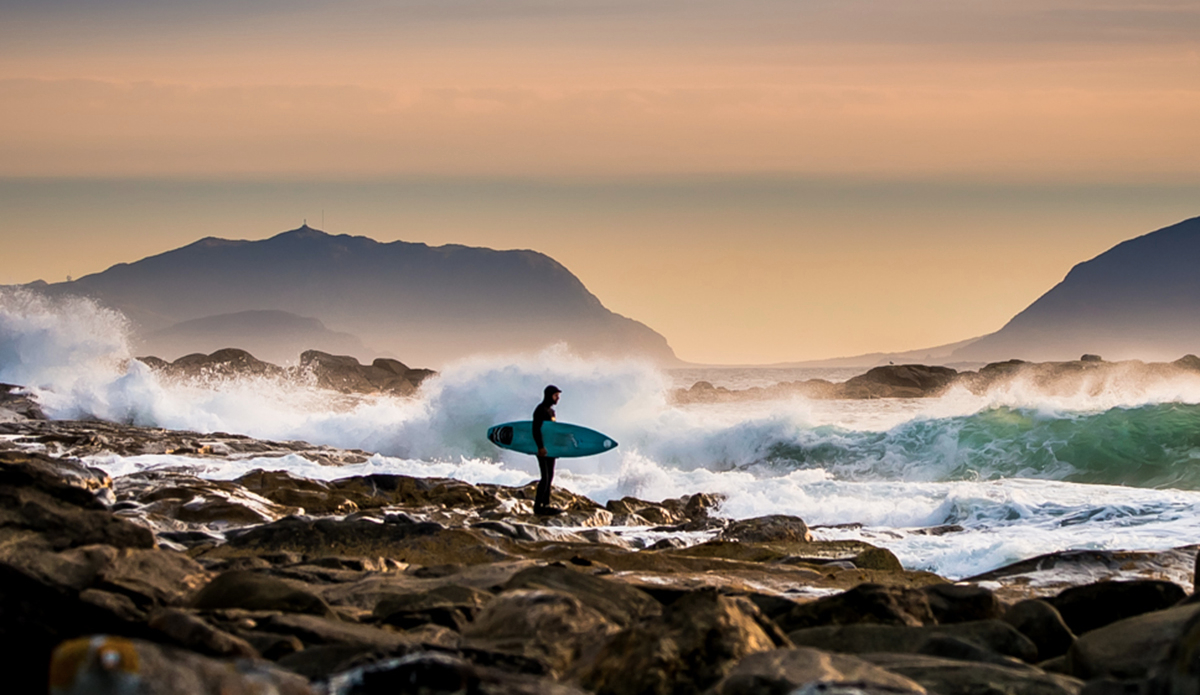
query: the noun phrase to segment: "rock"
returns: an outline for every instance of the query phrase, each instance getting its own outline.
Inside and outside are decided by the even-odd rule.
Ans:
[[[583,604],[578,598],[558,591],[519,589],[507,591],[488,602],[475,620],[463,629],[463,645],[471,648],[510,653],[539,660],[554,674],[563,674],[575,663],[587,645],[600,642],[620,628],[597,611]]]
[[[1039,599],[1030,599],[1016,603],[1005,612],[1003,620],[1013,626],[1038,646],[1038,660],[1051,659],[1065,654],[1074,642],[1076,637],[1053,606],[1047,602]]]
[[[383,358],[377,359],[369,366],[364,366],[353,357],[333,355],[314,350],[307,350],[300,355],[299,371],[310,376],[318,386],[345,393],[388,393],[398,395],[410,395],[415,392],[420,383],[434,373],[430,370],[413,370],[397,360]]]
[[[381,650],[386,652],[398,649],[415,647],[420,642],[409,634],[310,614],[288,613],[271,615],[258,622],[258,628],[268,632],[295,636],[308,647],[314,645],[356,645],[364,648]]]
[[[0,560],[20,547],[57,551],[80,546],[101,544],[121,548],[152,548],[156,544],[149,530],[113,516],[97,498],[97,493],[110,485],[107,475],[71,461],[13,451],[0,451]]]
[[[170,363],[165,369],[166,373],[177,377],[200,378],[225,378],[246,375],[269,376],[280,376],[285,371],[276,365],[259,360],[245,350],[234,348],[225,348],[207,355],[199,353],[195,353],[183,356]],[[152,368],[159,362],[146,362]]]
[[[464,528],[447,529],[435,523],[382,523],[361,518],[341,520],[329,518],[315,519],[288,517],[273,523],[230,534],[226,544],[204,555],[212,558],[283,551],[312,555],[335,554],[348,557],[386,557],[399,562],[430,566],[454,563],[481,564],[499,561],[510,557],[501,547],[502,541],[476,530]]]
[[[1174,583],[1155,580],[1135,580],[1131,581],[1102,581],[1087,585],[1070,588],[1047,600],[1061,614],[1064,621],[1077,636],[1120,620],[1142,614],[1168,608],[1178,603],[1186,597],[1186,592]]]
[[[1078,695],[1083,687],[1083,681],[1059,674],[1046,673],[1032,666],[1019,668],[915,654],[889,653],[862,654],[861,658],[889,671],[911,679],[925,687],[929,692],[946,694],[957,693],[967,694],[1002,693],[1006,695]]]
[[[329,682],[328,695],[394,695],[398,693],[418,693],[424,695],[467,693],[474,695],[584,695],[581,690],[545,679],[481,666],[454,655],[425,651],[376,662],[335,675]]]
[[[687,594],[667,607],[662,617],[639,622],[612,637],[580,671],[579,680],[583,687],[602,695],[693,695],[703,692],[726,676],[740,659],[752,653],[792,646],[786,637],[746,599],[720,596],[710,590]]]
[[[505,591],[521,589],[542,589],[562,592],[575,597],[616,625],[623,628],[630,626],[640,619],[662,614],[662,606],[648,594],[627,584],[604,579],[563,567],[544,566],[525,569],[513,576],[504,586]]]
[[[875,652],[915,653],[929,638],[935,636],[949,636],[973,643],[989,651],[1029,662],[1037,660],[1037,647],[1027,638],[1010,625],[999,619],[973,622],[917,627],[870,624],[857,624],[808,628],[789,632],[788,637],[798,646],[810,646],[842,653],[863,654]]]
[[[101,693],[137,693],[141,695],[262,695],[265,691],[283,695],[313,695],[305,679],[265,663],[246,660],[230,662],[216,660],[201,655],[140,640],[100,635],[66,641],[55,649],[51,661],[49,682],[51,695],[91,695]]]
[[[1182,628],[1172,642],[1165,658],[1151,669],[1148,690],[1156,695],[1183,695],[1200,692],[1200,633],[1200,613],[1195,613],[1183,624]]]
[[[935,584],[922,589],[926,596],[931,610],[937,622],[942,624],[994,619],[1001,618],[1004,612],[1000,602],[993,591],[986,588],[967,584]]]
[[[1071,674],[1085,680],[1108,677],[1120,680],[1145,678],[1153,668],[1166,658],[1171,647],[1190,620],[1200,612],[1200,605],[1193,604],[1147,613],[1115,622],[1079,636],[1066,653]]]
[[[930,625],[937,622],[932,612],[927,594],[923,590],[872,584],[860,584],[854,588],[836,595],[797,605],[786,614],[775,617],[777,622],[786,632],[814,627],[865,623],[885,625],[913,626]]]
[[[116,590],[129,596],[135,603],[144,608],[154,606],[180,606],[185,604],[194,592],[209,581],[210,575],[203,567],[185,554],[172,551],[160,550],[130,549],[126,548],[119,551],[112,561],[99,572],[96,578],[96,587],[111,591]]]
[[[916,682],[853,656],[833,654],[815,649],[799,647],[778,649],[750,654],[738,661],[731,671],[708,692],[712,695],[777,695],[795,692],[806,686],[819,687],[819,693],[844,688],[869,695],[904,694],[924,695],[926,689]]]
[[[247,641],[224,631],[216,629],[197,616],[177,609],[164,609],[155,613],[148,622],[148,627],[161,633],[175,643],[185,648],[212,656],[255,658],[259,656],[259,652]]]
[[[203,610],[235,608],[311,614],[321,616],[333,616],[333,611],[325,601],[307,589],[287,581],[252,571],[234,570],[221,574],[198,592],[192,603],[193,607]]]
[[[359,511],[359,505],[351,496],[334,489],[331,485],[318,481],[296,477],[282,471],[271,471],[255,470],[233,481],[237,484],[273,502],[286,507],[301,508],[307,513],[321,515],[344,515]]]
[[[720,537],[725,540],[735,540],[745,542],[809,542],[813,540],[812,535],[804,521],[796,517],[781,515],[769,515],[745,520],[734,521],[722,531]]]
[[[885,548],[868,548],[850,558],[850,562],[856,567],[863,569],[881,570],[885,571],[902,572],[904,569],[902,564],[892,551]]]
[[[373,613],[376,620],[403,629],[408,629],[431,623],[459,631],[477,616],[482,607],[492,598],[492,594],[475,588],[449,584],[424,592],[409,594],[388,595],[381,599],[376,606]]]
[[[47,420],[46,416],[34,397],[19,386],[10,384],[0,383],[0,422],[12,422],[22,420]]]
[[[851,378],[841,385],[838,395],[843,398],[920,398],[938,395],[947,387],[955,382],[958,377],[957,371],[948,367],[917,365],[887,365],[874,368],[862,375]]]

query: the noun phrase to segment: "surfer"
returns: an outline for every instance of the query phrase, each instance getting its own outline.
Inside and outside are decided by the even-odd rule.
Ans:
[[[545,516],[561,514],[563,510],[550,506],[551,488],[556,459],[548,456],[542,434],[542,426],[544,422],[557,420],[554,407],[559,401],[561,390],[552,384],[545,387],[543,401],[534,409],[532,430],[535,443],[537,447],[537,457],[540,473],[540,479],[537,487],[534,504],[534,514]]]

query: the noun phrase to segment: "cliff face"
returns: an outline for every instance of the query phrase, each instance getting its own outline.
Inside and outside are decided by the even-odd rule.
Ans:
[[[1040,361],[1074,359],[1085,353],[1097,353],[1108,359],[1174,360],[1184,354],[1200,352],[1200,216],[1122,243],[1096,257],[1074,267],[1065,279],[1016,316],[1000,330],[954,352],[951,359],[965,361],[987,361],[1014,358]]]
[[[144,335],[165,331],[182,322],[249,311],[280,311],[320,320],[328,330],[353,334],[376,353],[401,355],[415,363],[437,365],[470,354],[533,350],[563,342],[579,353],[646,357],[669,364],[676,359],[665,339],[645,325],[611,312],[567,269],[546,255],[531,251],[500,251],[456,245],[437,247],[405,242],[381,243],[365,237],[337,236],[303,227],[260,241],[236,241],[209,237],[178,249],[69,282],[45,286],[47,293],[88,295],[124,312]]]

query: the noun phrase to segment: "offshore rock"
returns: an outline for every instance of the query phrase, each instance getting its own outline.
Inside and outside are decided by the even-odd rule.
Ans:
[[[799,647],[778,649],[751,654],[738,661],[729,673],[708,692],[712,695],[777,695],[794,692],[806,686],[813,686],[821,692],[838,691],[842,688],[866,695],[925,695],[926,689],[915,681],[884,669],[857,657],[831,653],[809,648]]]
[[[721,596],[709,590],[686,595],[668,606],[661,618],[640,622],[612,637],[579,672],[579,683],[601,695],[693,695],[703,692],[729,674],[738,661],[749,654],[792,646],[787,638],[749,600]]]
[[[864,374],[850,379],[840,386],[839,392],[840,397],[861,399],[876,398],[925,398],[939,395],[958,378],[958,372],[951,368],[936,366],[914,365],[887,365],[873,368]]]

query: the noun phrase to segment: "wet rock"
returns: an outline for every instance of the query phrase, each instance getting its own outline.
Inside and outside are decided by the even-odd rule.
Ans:
[[[807,628],[789,632],[788,636],[798,646],[809,646],[842,653],[863,654],[876,652],[914,653],[930,638],[936,636],[948,636],[972,643],[988,651],[1029,662],[1037,660],[1037,647],[1027,638],[1010,625],[999,619],[973,622],[917,627],[871,624],[858,624]]]
[[[304,613],[321,616],[333,616],[333,611],[325,601],[310,591],[294,583],[252,571],[234,570],[219,575],[197,593],[192,603],[193,607],[203,610],[238,608],[249,610],[281,611],[293,613]]]
[[[542,661],[552,674],[563,674],[578,659],[587,645],[597,643],[618,630],[618,626],[573,596],[558,591],[519,589],[507,591],[488,602],[475,620],[463,629],[463,646],[497,652],[512,653]]]
[[[851,378],[842,384],[839,390],[841,398],[920,398],[938,395],[958,378],[957,371],[948,367],[917,365],[887,365],[874,368],[862,375]]]
[[[928,596],[923,590],[870,584],[861,584],[854,588],[836,595],[797,605],[786,614],[776,617],[776,622],[786,631],[791,631],[822,626],[859,624],[864,623],[884,625],[912,626],[931,625],[937,622],[931,609]]]
[[[152,357],[139,359],[152,368],[158,368],[170,376],[195,379],[222,378],[246,375],[263,376],[281,376],[285,371],[279,366],[259,360],[245,350],[234,348],[225,348],[209,354],[195,353],[183,356],[164,366],[164,361]]]
[[[403,629],[409,629],[428,624],[440,625],[455,630],[460,630],[475,618],[484,605],[493,597],[491,593],[471,587],[449,584],[423,592],[384,596],[374,608],[374,618],[380,622]]]
[[[320,515],[346,515],[359,511],[359,505],[352,496],[336,490],[329,484],[294,476],[282,471],[271,471],[255,470],[235,480],[235,483],[275,503],[285,507],[300,508],[306,513]]]
[[[128,596],[141,608],[184,605],[195,592],[209,581],[210,575],[203,567],[185,554],[163,550],[127,549],[120,550],[98,574],[95,580],[95,588],[122,593]]]
[[[264,692],[274,692],[280,695],[313,695],[304,678],[262,662],[246,660],[228,662],[140,640],[101,635],[66,641],[55,649],[49,671],[51,692],[65,693],[120,692],[136,692],[142,695],[208,695],[213,692],[225,695],[260,695]],[[108,687],[88,684],[111,683]]]
[[[306,646],[317,645],[353,645],[385,651],[411,647],[419,643],[415,638],[405,633],[309,614],[287,613],[271,615],[258,621],[258,628],[268,632],[293,635],[302,641]]]
[[[310,349],[300,355],[298,372],[311,376],[320,387],[345,393],[388,393],[398,395],[412,395],[423,381],[434,373],[430,370],[420,369],[411,369],[397,360],[383,358],[377,359],[370,365],[362,365],[355,357],[334,355]]]
[[[1132,581],[1103,581],[1067,589],[1057,595],[1045,600],[1058,610],[1064,621],[1075,634],[1079,635],[1123,619],[1173,606],[1186,597],[1186,592],[1179,586],[1171,582],[1152,580],[1136,580]]]
[[[550,680],[479,665],[453,655],[425,651],[377,662],[335,675],[329,682],[328,695],[393,695],[400,692],[427,695],[466,693],[473,695],[583,695],[583,691]]]
[[[1030,599],[1013,604],[1005,613],[1003,619],[1032,640],[1038,647],[1039,660],[1051,659],[1066,654],[1077,637],[1066,624],[1057,610],[1048,602],[1038,599]]]
[[[819,686],[821,692],[848,690],[866,695],[903,694],[923,695],[927,691],[919,683],[853,656],[835,654],[803,647],[778,649],[750,654],[738,661],[729,673],[708,692],[712,695],[778,695],[795,692],[806,686]]]
[[[891,653],[862,654],[861,658],[889,671],[916,681],[932,693],[1003,693],[1007,695],[1078,695],[1083,687],[1083,682],[1069,676],[1046,673],[1032,666],[1014,667],[913,654]]]
[[[813,540],[812,535],[804,521],[796,517],[784,515],[770,515],[731,522],[722,532],[720,537],[724,540],[733,540],[745,542],[809,542]]]
[[[259,652],[247,641],[214,627],[195,615],[176,609],[162,609],[155,613],[148,622],[148,627],[161,633],[175,643],[188,649],[212,656],[255,658],[259,656]]]
[[[1164,610],[1147,613],[1115,622],[1079,636],[1067,652],[1067,659],[1071,674],[1081,679],[1110,678],[1121,680],[1145,678],[1167,655],[1172,645],[1192,618],[1200,612],[1200,605],[1186,605]]]
[[[619,500],[611,500],[604,506],[616,517],[645,519],[649,524],[666,525],[681,523],[687,518],[682,515],[672,511],[661,505],[627,496]]]
[[[688,594],[667,607],[661,618],[642,621],[612,637],[580,671],[579,681],[585,688],[603,695],[630,695],[661,694],[692,695],[703,692],[726,676],[740,659],[752,653],[792,646],[786,638],[751,602],[741,598],[719,596],[715,592],[704,591]]]
[[[0,383],[0,422],[13,422],[21,420],[43,420],[47,419],[36,399],[20,386],[10,384]]]
[[[619,627],[628,627],[641,618],[662,614],[662,606],[645,592],[623,583],[608,580],[565,567],[542,566],[525,569],[514,575],[504,586],[505,591],[525,589],[539,589],[557,591],[573,596]]]
[[[1004,612],[1003,607],[993,591],[975,585],[946,583],[929,586],[922,589],[928,599],[928,603],[937,623],[942,624],[994,619],[1001,618]]]

